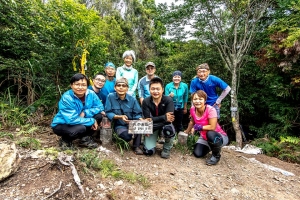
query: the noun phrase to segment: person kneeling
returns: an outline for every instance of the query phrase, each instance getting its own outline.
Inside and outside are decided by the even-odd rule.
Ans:
[[[80,146],[91,148],[97,148],[98,144],[92,140],[92,136],[94,132],[97,128],[102,119],[101,113],[104,109],[103,105],[96,94],[92,91],[87,89],[89,81],[85,75],[78,73],[73,76],[70,81],[71,89],[64,93],[61,98],[58,105],[58,112],[53,119],[51,125],[53,131],[56,135],[61,136],[59,143],[60,147],[64,150],[68,148],[73,147],[73,141],[78,138],[82,140],[79,143]]]
[[[127,142],[132,141],[132,134],[128,134],[128,125],[130,120],[135,120],[142,119],[142,111],[138,102],[135,97],[132,96],[127,93],[129,88],[127,79],[122,77],[117,79],[115,83],[115,92],[110,93],[107,97],[105,107],[106,116],[110,119],[109,120],[114,122],[114,130],[118,135],[118,136]],[[140,149],[141,139],[141,134],[135,134],[133,138],[133,149],[136,155],[142,155],[143,151]]]
[[[212,156],[206,160],[206,165],[216,165],[219,161],[222,155],[220,154],[222,146],[225,146],[228,142],[228,137],[226,133],[225,133],[217,122],[217,112],[215,108],[211,106],[206,104],[207,96],[205,92],[201,90],[199,90],[192,94],[192,102],[193,106],[190,110],[191,119],[189,123],[188,128],[183,132],[190,134],[191,130],[198,131],[200,132],[200,136],[195,146],[193,154],[198,158],[203,157],[211,151],[212,151]]]
[[[144,154],[149,156],[155,154],[156,143],[158,136],[161,130],[166,142],[163,145],[163,150],[161,153],[161,157],[167,159],[170,157],[170,151],[173,146],[173,142],[175,135],[175,129],[172,123],[174,120],[174,104],[172,98],[168,96],[163,95],[164,89],[163,81],[157,77],[152,78],[150,81],[149,87],[150,91],[150,96],[144,99],[142,104],[143,116],[147,119],[151,118],[153,122],[153,134],[146,135],[144,142]]]

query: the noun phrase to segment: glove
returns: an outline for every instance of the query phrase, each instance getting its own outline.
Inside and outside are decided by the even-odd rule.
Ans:
[[[193,127],[195,131],[202,131],[203,130],[203,126],[199,124],[195,124]]]

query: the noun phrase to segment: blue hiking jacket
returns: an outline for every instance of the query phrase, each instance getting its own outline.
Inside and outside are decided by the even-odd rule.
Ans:
[[[96,120],[92,117],[97,114],[98,114],[104,110],[103,105],[96,94],[91,90],[87,89],[85,96],[85,102],[84,106],[83,104],[79,98],[75,95],[72,89],[70,89],[63,94],[59,102],[58,107],[59,108],[58,112],[53,119],[50,127],[54,127],[59,124],[77,125],[92,126]],[[86,114],[84,118],[79,116],[82,111]]]

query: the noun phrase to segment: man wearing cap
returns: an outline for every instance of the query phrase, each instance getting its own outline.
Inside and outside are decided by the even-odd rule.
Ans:
[[[103,104],[104,106],[106,102],[106,98],[109,93],[114,92],[115,92],[114,85],[115,87],[115,80],[116,82],[115,73],[116,73],[115,66],[112,62],[107,62],[105,65],[105,69],[106,79],[105,83],[102,89],[101,90],[101,96],[102,96],[106,97],[102,99]]]
[[[165,95],[171,97],[173,101],[174,105],[174,113],[175,119],[174,123],[173,123],[177,132],[183,131],[183,124],[182,126],[183,115],[187,113],[187,104],[189,92],[187,84],[181,81],[182,76],[182,72],[180,71],[174,71],[172,75],[173,79],[173,82],[168,83],[165,88]]]
[[[144,99],[145,98],[150,96],[149,85],[151,79],[158,76],[155,75],[156,69],[156,67],[154,63],[152,62],[147,62],[145,66],[146,71],[147,75],[141,78],[138,83],[138,92],[140,103],[141,105]]]
[[[210,69],[208,64],[207,63],[203,63],[196,67],[197,77],[192,80],[190,86],[190,92],[193,93],[199,90],[204,90],[207,95],[207,99],[206,103],[212,106],[217,110],[218,118],[220,117],[220,112],[221,102],[227,95],[230,91],[231,90],[230,86],[221,79],[219,77],[212,75],[210,75]],[[223,90],[220,96],[218,96],[216,89],[218,87]]]
[[[146,135],[144,142],[144,154],[150,156],[155,154],[156,147],[156,143],[159,133],[162,132],[166,141],[163,145],[163,149],[161,153],[161,157],[167,159],[170,157],[170,151],[173,145],[173,141],[175,136],[175,131],[174,127],[172,123],[174,120],[174,105],[172,99],[168,96],[163,95],[164,89],[163,81],[159,77],[155,77],[150,80],[149,87],[150,92],[151,96],[145,98],[142,104],[143,115],[145,119],[151,118],[153,122],[153,134]]]
[[[135,134],[134,137],[128,133],[128,125],[130,120],[135,120],[142,119],[142,111],[140,106],[136,98],[128,94],[127,94],[129,87],[127,79],[123,77],[120,78],[115,81],[115,86],[114,88],[116,92],[111,93],[107,96],[105,108],[106,115],[110,121],[114,121],[114,130],[118,135],[121,138],[127,142],[131,141],[133,137],[133,148],[134,152],[138,155],[142,155],[143,151],[140,149],[141,139],[141,134]]]

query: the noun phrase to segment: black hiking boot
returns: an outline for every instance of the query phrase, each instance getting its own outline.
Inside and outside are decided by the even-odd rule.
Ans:
[[[93,140],[91,136],[87,136],[83,137],[80,141],[78,145],[82,147],[86,147],[90,149],[97,148],[98,146],[98,144]]]
[[[62,151],[69,150],[73,150],[74,148],[73,143],[71,142],[64,141],[61,137],[59,140],[59,144],[60,148]]]
[[[206,160],[206,164],[209,165],[216,165],[219,161],[221,157],[221,155],[220,154],[216,155],[212,154],[211,157]]]

